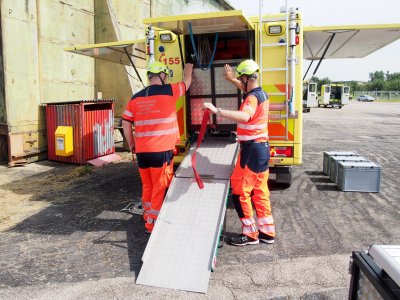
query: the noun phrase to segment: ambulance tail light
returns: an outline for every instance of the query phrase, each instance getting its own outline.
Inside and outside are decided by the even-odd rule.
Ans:
[[[285,146],[281,147],[271,146],[270,149],[270,156],[273,157],[293,157],[293,147],[287,147]]]

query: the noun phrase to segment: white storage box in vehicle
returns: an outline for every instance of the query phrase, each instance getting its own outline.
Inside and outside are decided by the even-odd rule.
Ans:
[[[327,152],[323,152],[323,173],[327,175],[330,175],[330,160],[332,156],[359,156],[353,152],[347,151],[325,151]]]
[[[331,181],[337,184],[337,167],[339,162],[351,161],[354,162],[368,162],[369,160],[361,156],[332,156],[330,159],[330,177]]]
[[[369,254],[374,260],[396,283],[400,288],[400,245],[372,245],[368,251]]]
[[[337,186],[343,191],[373,192],[380,192],[381,166],[375,163],[371,162],[352,162],[345,161],[343,162],[338,162]]]
[[[371,299],[375,300],[384,299],[400,299],[400,245],[372,245],[367,252],[363,251],[353,251],[350,263],[350,273],[352,274],[351,278],[349,294],[349,300]]]

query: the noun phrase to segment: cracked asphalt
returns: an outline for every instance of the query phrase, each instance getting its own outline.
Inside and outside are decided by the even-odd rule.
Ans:
[[[120,161],[100,168],[91,168],[45,161],[30,164],[25,167],[11,168],[0,165],[0,299],[261,299],[347,299],[351,275],[347,274],[351,251],[366,250],[372,244],[400,244],[400,195],[399,190],[400,150],[400,103],[365,103],[353,102],[341,109],[315,108],[304,115],[303,144],[303,165],[294,168],[293,183],[288,189],[270,182],[272,208],[277,230],[277,237],[274,245],[261,244],[243,247],[225,246],[218,251],[216,271],[212,274],[206,295],[137,285],[135,281],[141,266],[141,260],[148,238],[144,231],[141,217],[120,211],[132,200],[138,201],[140,197],[140,181],[137,169],[133,167],[126,152],[117,152],[124,158]],[[323,151],[353,151],[382,166],[381,193],[341,192],[322,172]],[[240,231],[240,224],[232,204],[228,201],[226,238]]]

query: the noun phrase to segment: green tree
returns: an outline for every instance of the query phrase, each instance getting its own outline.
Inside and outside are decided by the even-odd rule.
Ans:
[[[385,81],[385,73],[382,71],[376,71],[372,73],[369,73],[370,81],[372,82],[382,80],[380,81]]]
[[[398,72],[393,73],[391,74],[388,72],[387,71],[386,77],[386,81],[388,81],[399,80],[400,78],[400,73]]]
[[[400,91],[400,76],[398,79],[394,79],[387,82],[386,82],[385,86],[385,90],[390,91]]]
[[[369,91],[383,91],[385,87],[385,81],[383,80],[374,80],[376,81],[368,82],[366,85],[366,90]]]
[[[347,83],[350,87],[351,94],[355,93],[354,92],[354,91],[358,91],[362,89],[360,89],[360,84],[356,81],[351,81]]]

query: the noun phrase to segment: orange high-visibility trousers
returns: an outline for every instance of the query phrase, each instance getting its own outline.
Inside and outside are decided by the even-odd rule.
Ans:
[[[168,152],[146,153],[138,153],[137,155],[139,168],[142,184],[142,199],[144,211],[143,217],[146,222],[145,226],[148,233],[151,232],[158,217],[158,215],[165,197],[166,191],[170,184],[173,176],[173,166],[172,151],[166,151]]]
[[[237,162],[230,179],[232,188],[232,198],[235,208],[242,223],[242,233],[255,239],[258,239],[258,230],[275,238],[275,228],[271,210],[270,199],[270,195],[267,183],[269,174],[268,164],[269,156],[269,146],[260,146],[264,144],[254,144],[252,145],[241,146],[241,150]],[[253,215],[253,211],[252,202],[253,202],[257,217],[257,227]]]
[[[143,217],[146,222],[147,218],[148,212],[150,210],[151,204],[152,194],[153,184],[152,184],[150,168],[139,168],[139,171],[142,183],[142,203],[144,211],[143,216]]]

